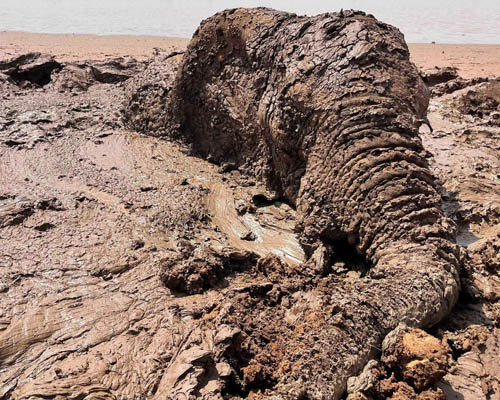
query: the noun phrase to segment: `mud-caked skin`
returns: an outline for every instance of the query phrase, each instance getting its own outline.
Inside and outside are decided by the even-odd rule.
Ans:
[[[433,177],[429,170],[418,129],[428,104],[428,92],[412,63],[402,34],[396,29],[360,12],[351,11],[306,17],[261,8],[227,10],[204,21],[195,34],[181,65],[169,99],[173,122],[170,131],[187,137],[199,153],[218,162],[231,162],[268,183],[298,208],[300,239],[310,254],[321,244],[345,239],[373,265],[368,275],[354,284],[341,284],[330,296],[336,314],[321,329],[327,329],[334,347],[327,350],[330,369],[319,368],[295,356],[289,358],[292,373],[281,377],[276,387],[304,386],[309,398],[338,398],[344,390],[347,377],[357,372],[375,352],[383,337],[401,322],[420,327],[435,323],[448,313],[456,301],[458,292],[458,266],[454,227],[444,216]]]

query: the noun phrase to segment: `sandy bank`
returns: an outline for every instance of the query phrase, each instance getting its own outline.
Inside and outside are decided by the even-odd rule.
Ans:
[[[435,66],[442,67],[450,66],[457,67],[461,76],[467,79],[481,77],[496,77],[500,76],[500,45],[439,44],[433,44],[420,43],[409,45],[413,61],[421,68],[431,68]]]
[[[152,36],[137,36],[115,35],[104,36],[75,34],[44,34],[20,32],[5,32],[0,32],[0,60],[32,51],[54,54],[59,61],[73,61],[85,59],[102,59],[119,56],[130,56],[140,60],[148,58],[152,55],[154,48],[160,48],[166,51],[176,48],[187,46],[189,39]]]
[[[0,32],[0,59],[6,58],[31,51],[36,51],[54,54],[57,58],[63,61],[72,61],[84,59],[102,59],[112,56],[131,56],[138,59],[143,59],[152,55],[154,47],[168,50],[186,46],[190,39],[152,36],[139,36],[117,35],[110,36],[59,34],[42,34],[19,32]],[[409,45],[413,60],[420,68],[430,68],[436,66],[453,66],[458,68],[460,75],[466,78],[500,76],[500,45],[436,44],[419,43]]]

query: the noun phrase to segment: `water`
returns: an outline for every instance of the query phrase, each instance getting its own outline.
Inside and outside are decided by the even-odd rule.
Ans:
[[[54,33],[127,34],[190,37],[201,20],[224,8],[265,6],[308,15],[351,8],[360,9],[373,14],[379,19],[397,26],[405,34],[407,42],[470,43],[481,43],[500,44],[500,0],[303,0],[145,0],[0,0],[0,30]]]

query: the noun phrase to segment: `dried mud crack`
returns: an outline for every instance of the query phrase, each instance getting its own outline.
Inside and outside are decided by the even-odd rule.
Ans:
[[[0,63],[0,399],[340,399],[492,399],[500,394],[498,363],[500,310],[498,209],[498,144],[497,109],[499,99],[496,81],[466,81],[449,71],[428,71],[421,76],[433,87],[428,117],[432,132],[422,126],[430,93],[408,59],[408,51],[399,31],[359,12],[348,11],[307,18],[265,9],[225,11],[203,22],[189,47],[142,62],[126,58],[66,63],[47,55],[29,54]],[[459,265],[462,290],[457,307],[450,311],[457,298]],[[46,67],[48,59],[58,68]]]

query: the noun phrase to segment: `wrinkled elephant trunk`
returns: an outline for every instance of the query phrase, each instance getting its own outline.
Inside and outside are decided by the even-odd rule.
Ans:
[[[355,283],[341,283],[331,294],[329,304],[333,306],[334,313],[328,326],[322,326],[322,334],[329,337],[338,358],[333,357],[330,361],[334,379],[329,384],[328,399],[340,399],[345,390],[348,377],[356,374],[373,358],[379,353],[382,340],[401,323],[411,327],[424,327],[439,322],[451,309],[458,298],[458,278],[456,270],[456,261],[453,248],[449,248],[449,253],[443,254],[442,244],[438,242],[423,246],[416,244],[399,242],[395,247],[388,246],[378,251],[376,265],[370,270],[369,275]],[[322,394],[312,395],[311,399],[323,399]],[[290,390],[293,384],[285,390]]]
[[[457,260],[454,253],[455,249],[449,248],[449,253],[445,253],[442,243],[428,244],[421,246],[410,243],[406,244],[400,243],[397,247],[386,250],[370,273],[370,277],[375,281],[374,286],[379,288],[379,295],[386,300],[379,305],[384,315],[383,322],[386,330],[392,329],[398,321],[393,317],[394,309],[399,310],[397,319],[410,326],[419,327],[429,326],[438,322],[450,312],[458,298],[459,284],[457,269]],[[405,294],[395,301],[394,297],[394,287],[398,287],[398,293]]]
[[[376,354],[384,337],[400,323],[415,327],[423,327],[435,324],[448,314],[457,301],[459,290],[458,263],[458,249],[455,243],[455,226],[444,215],[441,209],[441,201],[423,149],[413,111],[404,104],[396,103],[393,99],[371,96],[370,98],[349,99],[348,106],[334,113],[337,103],[329,113],[336,116],[318,130],[318,136],[309,154],[297,197],[297,208],[300,219],[298,226],[305,249],[311,254],[322,242],[348,244],[365,257],[370,268],[367,274],[357,282],[348,284],[340,283],[338,288],[332,292],[330,302],[337,311],[328,333],[338,345],[344,360],[331,363],[338,368],[332,398],[339,398],[345,388],[347,377],[356,373]],[[351,337],[357,337],[354,344]]]
[[[430,171],[418,132],[418,123],[415,119],[415,111],[408,108],[406,104],[378,96],[349,98],[347,106],[341,102],[341,110],[335,113],[335,118],[320,129],[315,144],[311,149],[297,198],[297,209],[300,216],[299,229],[304,246],[310,254],[321,241],[328,243],[343,239],[365,256],[371,267],[365,281],[360,284],[359,295],[370,300],[366,307],[372,308],[382,332],[386,333],[401,322],[420,327],[436,323],[449,312],[457,300],[459,290],[458,263],[458,248],[455,243],[455,225],[443,215],[441,208],[441,198],[436,189],[436,182]],[[334,109],[340,106],[336,102]]]

